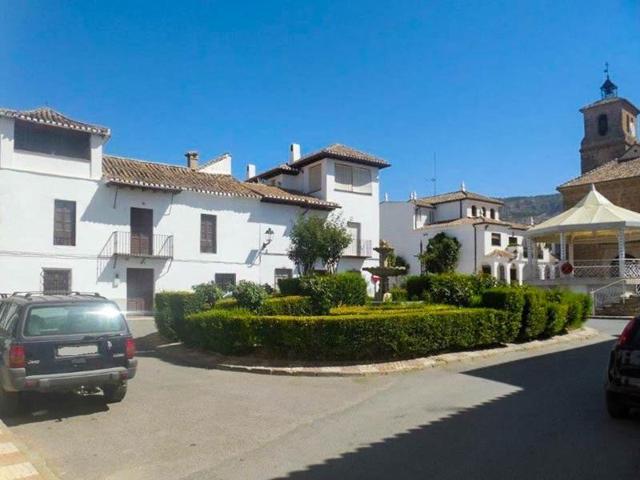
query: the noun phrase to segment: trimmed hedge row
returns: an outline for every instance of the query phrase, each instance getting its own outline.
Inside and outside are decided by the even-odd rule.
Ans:
[[[406,289],[408,300],[423,300],[436,303],[444,303],[461,306],[471,306],[479,302],[479,296],[486,290],[490,288],[495,287],[496,283],[495,279],[489,275],[472,275],[453,273],[446,273],[442,274],[431,274],[408,277],[406,281]]]
[[[166,338],[172,340],[176,340],[185,338],[186,332],[184,328],[184,320],[187,315],[201,311],[203,309],[202,298],[194,293],[190,292],[162,292],[155,295],[155,320],[156,326],[160,334]]]
[[[453,309],[437,311],[420,310],[400,312],[394,311],[381,311],[376,314],[361,314],[301,317],[283,316],[257,316],[241,311],[215,309],[190,315],[187,320],[190,342],[199,347],[225,354],[246,354],[259,349],[269,354],[284,358],[318,360],[372,360],[416,357],[451,351],[456,351],[490,346],[513,341],[517,336],[520,324],[504,312],[484,308],[480,309]]]
[[[281,297],[271,297],[265,300],[257,313],[260,315],[312,315],[312,309],[311,301],[308,297],[298,296],[283,296]],[[240,308],[237,301],[231,298],[218,301],[215,306],[216,309],[233,310]]]
[[[545,337],[552,336],[571,328],[576,328],[582,325],[587,319],[591,311],[591,299],[589,295],[558,289],[546,291],[529,287],[497,287],[485,291],[482,296],[482,303],[484,307],[508,311],[514,320],[519,318],[521,325],[517,340],[524,341]]]

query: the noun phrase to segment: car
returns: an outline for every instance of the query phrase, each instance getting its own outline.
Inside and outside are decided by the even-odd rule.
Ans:
[[[627,418],[632,408],[640,408],[640,315],[628,322],[619,337],[610,354],[605,391],[606,389],[606,404],[609,415],[614,418]]]
[[[0,299],[0,412],[6,415],[14,414],[21,405],[21,396],[26,392],[60,392],[79,391],[92,392],[101,389],[107,403],[121,402],[126,395],[128,381],[136,376],[137,363],[134,339],[124,316],[115,303],[97,294],[72,293],[59,295],[42,294],[37,292],[17,292]]]

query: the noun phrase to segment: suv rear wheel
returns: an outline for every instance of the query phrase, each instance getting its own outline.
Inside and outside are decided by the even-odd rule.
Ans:
[[[606,397],[606,402],[608,414],[613,418],[618,419],[625,418],[629,416],[630,408],[623,403],[622,403],[617,395],[611,392],[607,392]]]
[[[123,400],[126,394],[127,390],[127,384],[125,382],[117,384],[111,384],[103,385],[102,388],[104,395],[105,401],[108,403],[117,403]]]
[[[0,414],[4,416],[12,416],[18,413],[20,406],[20,398],[21,396],[19,392],[10,392],[5,390],[4,388],[0,387]]]

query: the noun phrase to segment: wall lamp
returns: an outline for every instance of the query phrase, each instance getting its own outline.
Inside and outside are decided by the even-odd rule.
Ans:
[[[274,232],[271,228],[270,226],[266,231],[265,234],[265,241],[263,242],[262,249],[266,248],[272,241],[273,240]]]

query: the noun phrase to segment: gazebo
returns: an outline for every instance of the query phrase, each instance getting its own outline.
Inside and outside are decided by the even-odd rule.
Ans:
[[[623,285],[629,284],[640,285],[640,261],[630,254],[628,250],[640,255],[640,213],[616,206],[596,190],[593,184],[590,192],[575,206],[525,232],[530,254],[528,258],[528,282],[541,285],[565,285],[576,290],[590,292],[606,287],[615,283]],[[537,265],[537,245],[541,243],[552,243],[559,246],[559,259],[557,263],[546,267]],[[579,256],[573,255],[578,250]]]

